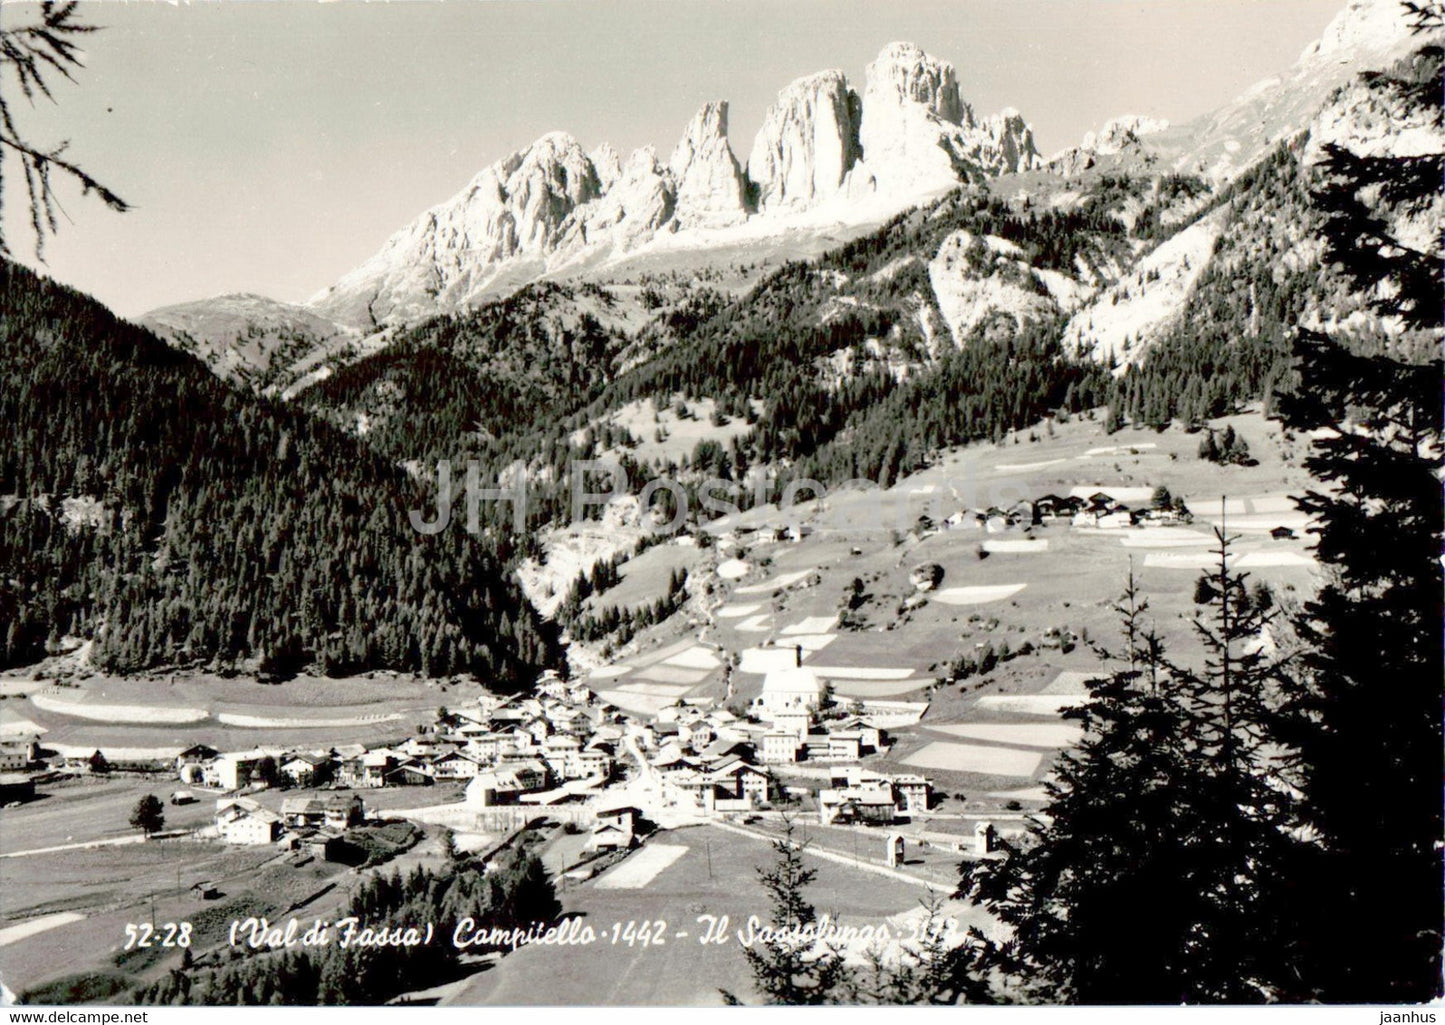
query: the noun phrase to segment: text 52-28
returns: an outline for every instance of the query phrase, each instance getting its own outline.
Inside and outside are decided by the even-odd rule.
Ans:
[[[170,922],[153,925],[149,923],[127,923],[124,927],[126,938],[124,946],[125,950],[156,947],[167,948],[185,948],[190,946],[192,941],[192,923],[185,921],[177,923]]]

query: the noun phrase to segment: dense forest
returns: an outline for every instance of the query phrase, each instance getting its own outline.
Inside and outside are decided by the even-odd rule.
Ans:
[[[93,641],[96,664],[121,673],[174,664],[210,664],[225,670],[249,661],[265,672],[284,674],[313,663],[333,675],[386,667],[438,675],[470,671],[505,689],[523,686],[558,655],[555,637],[530,611],[506,571],[507,546],[459,531],[427,537],[409,528],[408,510],[430,508],[424,488],[357,440],[301,411],[229,388],[199,363],[78,294],[8,262],[0,266],[0,420],[7,424],[7,443],[0,451],[0,659],[7,666],[36,660],[70,637]]]

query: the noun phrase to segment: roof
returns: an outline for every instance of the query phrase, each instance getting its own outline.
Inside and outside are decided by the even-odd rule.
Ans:
[[[330,761],[330,756],[325,754],[310,752],[300,752],[289,756],[284,760],[284,764],[289,764],[296,761],[301,761],[313,766],[316,766]]]
[[[767,673],[764,678],[762,691],[765,695],[769,693],[807,693],[820,696],[824,689],[823,683],[813,670],[805,666],[795,666]]]

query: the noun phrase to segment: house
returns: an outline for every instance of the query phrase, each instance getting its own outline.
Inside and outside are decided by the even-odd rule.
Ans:
[[[281,836],[283,824],[280,816],[264,808],[256,801],[244,797],[218,800],[215,822],[219,836],[226,842],[235,844],[256,845],[273,843]]]
[[[802,746],[796,733],[791,731],[775,730],[764,735],[762,742],[762,758],[765,763],[796,763],[799,759],[799,753]]]
[[[348,845],[343,837],[336,832],[329,830],[319,830],[309,833],[301,838],[300,847],[313,857],[330,862],[342,861],[345,857]]]
[[[883,773],[868,769],[856,764],[835,766],[830,772],[831,786],[835,788],[864,787],[879,789],[888,789],[891,785],[890,777]]]
[[[408,759],[398,763],[384,774],[382,785],[405,786],[432,786],[436,781],[431,767],[416,759]]]
[[[855,731],[837,731],[826,734],[826,743],[827,757],[832,760],[844,760],[855,761],[862,756],[862,738],[860,733]]]
[[[323,798],[309,797],[292,797],[282,800],[281,815],[286,825],[298,828],[311,827],[324,827],[336,830],[342,830],[362,822],[365,815],[364,801],[357,795],[346,796],[337,794]]]
[[[595,699],[593,691],[584,684],[577,683],[570,686],[567,691],[567,699],[576,705],[586,706],[592,704]]]
[[[701,719],[686,723],[679,723],[678,730],[678,741],[685,747],[690,747],[696,750],[704,748],[713,740],[715,733],[711,726]]]
[[[565,699],[569,686],[563,681],[555,670],[545,670],[538,679],[534,687],[535,692],[559,700]]]
[[[914,814],[928,811],[932,793],[932,782],[924,777],[912,774],[893,776],[892,783],[898,806],[907,814]]]
[[[676,744],[666,744],[649,762],[660,772],[666,774],[690,767],[694,767],[698,764],[697,760],[687,756]]]
[[[464,752],[482,763],[488,763],[500,757],[504,749],[510,749],[510,745],[505,735],[493,732],[488,728],[476,734],[465,734]]]
[[[840,731],[855,732],[859,733],[861,753],[865,754],[876,753],[882,750],[887,742],[887,732],[862,716],[851,716],[835,724],[835,728]]]
[[[8,741],[0,742],[0,771],[17,771],[26,769],[35,761],[38,753],[38,744],[33,740],[27,741]]]
[[[775,731],[782,732],[788,732],[794,734],[800,741],[806,737],[810,729],[813,717],[811,711],[807,709],[799,709],[771,713],[770,720]]]
[[[480,760],[472,755],[459,750],[452,750],[436,758],[432,763],[432,769],[436,779],[452,779],[473,778],[481,769]]]
[[[1040,523],[1051,521],[1059,517],[1064,511],[1064,501],[1060,496],[1053,494],[1047,494],[1035,500],[1034,509]]]
[[[303,752],[292,755],[281,762],[280,773],[296,784],[301,785],[314,781],[321,766],[329,766],[332,757],[326,752]]]
[[[539,763],[523,761],[514,765],[481,772],[468,783],[465,792],[465,802],[471,805],[483,807],[515,803],[524,794],[544,790],[548,781],[545,767]]]
[[[387,776],[397,765],[399,760],[394,752],[388,750],[381,749],[365,753],[359,760],[359,772],[354,785],[363,787],[374,788],[385,786]]]
[[[205,777],[222,790],[237,790],[249,784],[253,774],[260,762],[267,757],[266,752],[258,751],[223,754],[216,758],[209,767]]]
[[[89,755],[79,754],[72,754],[64,756],[61,764],[64,771],[82,774],[103,773],[110,772],[111,764],[101,751],[97,749]]]
[[[1118,506],[1110,511],[1096,517],[1095,526],[1101,529],[1117,529],[1126,528],[1134,525],[1134,517],[1130,509],[1125,506]]]
[[[746,760],[752,753],[752,747],[746,740],[731,738],[722,738],[712,743],[699,754],[701,758],[715,768],[719,765],[729,760]]]
[[[825,825],[841,822],[852,822],[874,824],[890,824],[896,819],[896,808],[891,789],[870,787],[851,787],[839,789],[825,789],[819,792],[818,801],[820,820]]]
[[[195,883],[190,889],[190,892],[202,900],[208,901],[218,899],[221,895],[219,890],[213,882],[209,881],[203,881]]]
[[[832,773],[833,787],[821,791],[818,797],[820,820],[825,824],[841,821],[881,824],[892,823],[896,817],[896,798],[892,782],[888,776],[854,765],[838,767]]]
[[[593,826],[589,844],[592,849],[599,851],[623,849],[633,846],[634,838],[630,832],[615,824],[598,822]]]
[[[1271,538],[1275,540],[1286,540],[1295,539],[1297,536],[1293,529],[1283,526],[1277,526],[1270,531]]]
[[[519,725],[503,731],[502,736],[501,754],[515,753],[524,754],[529,753],[536,749],[537,743],[536,736]]]
[[[741,804],[750,808],[767,803],[773,789],[771,777],[763,770],[751,764],[738,760],[712,771],[706,778],[714,788],[714,799],[719,810],[730,810],[722,805],[729,803]]]
[[[590,845],[597,850],[620,849],[633,846],[636,840],[636,825],[641,813],[637,808],[629,806],[616,806],[597,810]]]
[[[576,768],[574,778],[607,777],[611,775],[613,764],[613,755],[605,744],[595,744],[576,753],[574,761]]]
[[[181,773],[187,765],[202,766],[211,762],[221,754],[218,750],[205,744],[196,744],[182,750],[177,756],[175,762],[176,772]]]
[[[1022,499],[1009,507],[1006,512],[1011,524],[1028,526],[1041,524],[1042,520],[1036,503],[1027,499]]]

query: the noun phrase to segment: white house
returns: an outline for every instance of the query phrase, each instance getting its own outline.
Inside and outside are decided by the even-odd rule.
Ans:
[[[216,824],[218,833],[224,841],[235,844],[256,845],[272,843],[280,837],[283,824],[280,816],[264,808],[256,801],[246,798],[219,799],[217,803]]]
[[[762,760],[767,763],[793,763],[798,761],[800,742],[796,732],[777,730],[764,735],[762,739]]]

